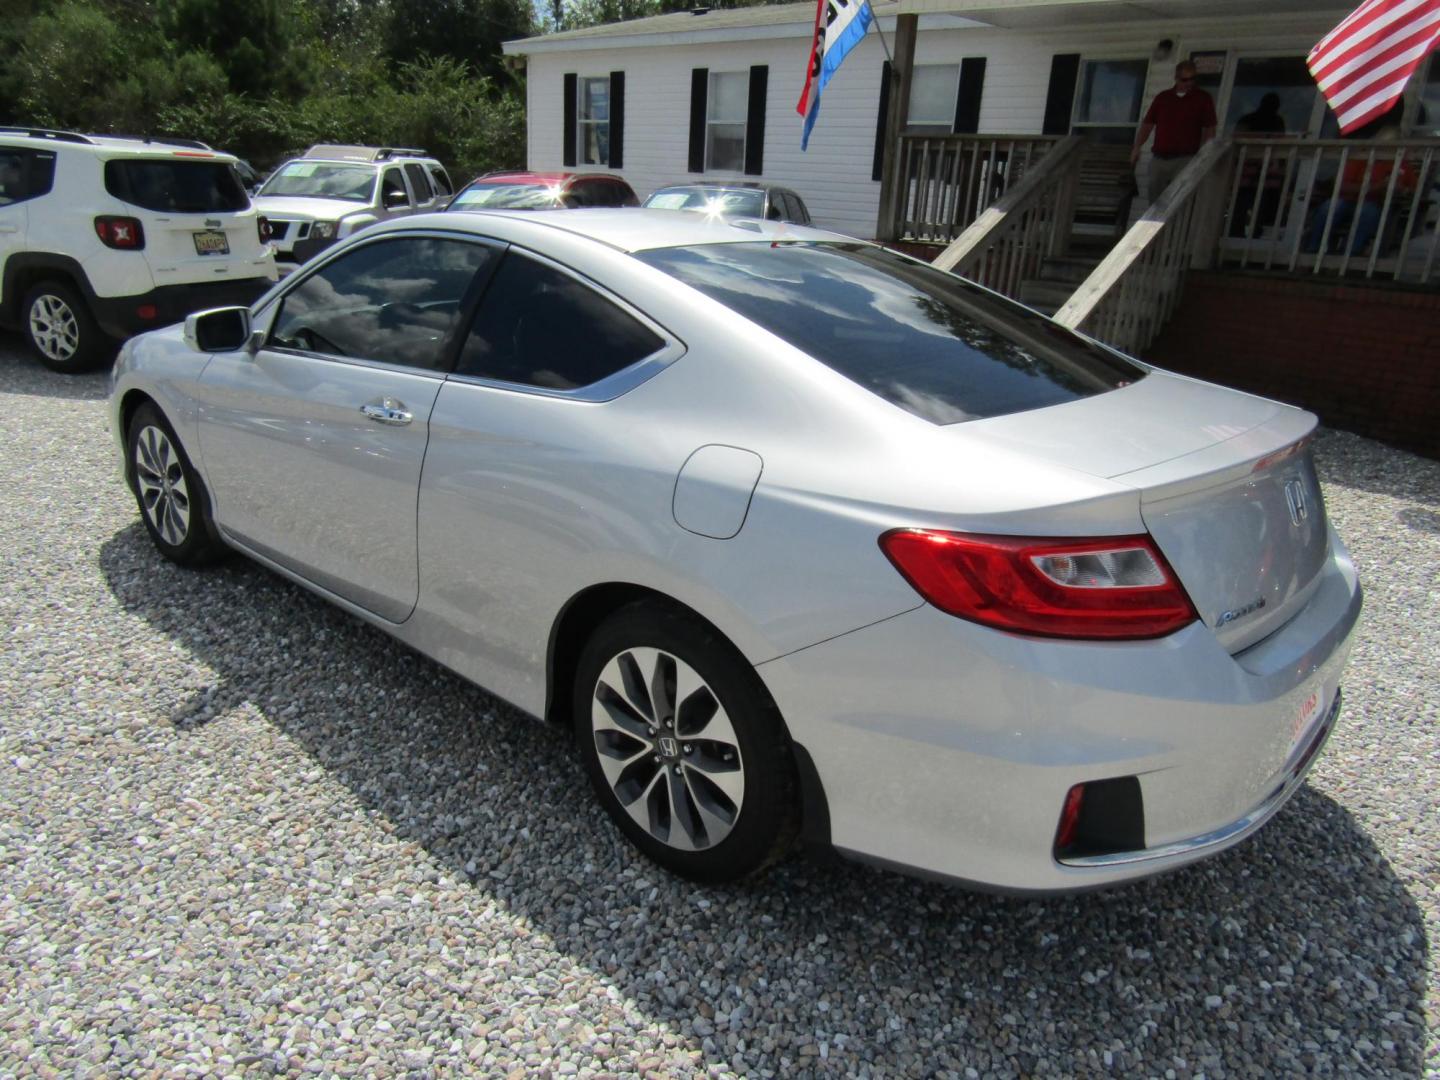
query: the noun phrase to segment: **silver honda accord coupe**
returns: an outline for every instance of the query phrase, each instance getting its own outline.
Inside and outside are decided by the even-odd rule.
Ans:
[[[416,216],[367,230],[308,264],[248,309],[221,309],[130,341],[116,362],[111,409],[124,475],[158,551],[189,566],[238,550],[536,716],[572,727],[596,797],[633,844],[674,872],[712,882],[752,875],[802,839],[900,869],[1011,891],[1064,891],[1137,879],[1217,853],[1257,830],[1295,791],[1331,730],[1362,595],[1349,555],[1328,523],[1311,456],[1312,414],[1142,365],[968,282],[876,246],[812,229],[640,210]]]

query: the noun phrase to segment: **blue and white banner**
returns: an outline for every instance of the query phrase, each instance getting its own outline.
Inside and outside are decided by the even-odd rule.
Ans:
[[[796,111],[805,117],[801,146],[805,150],[818,115],[822,93],[850,51],[861,41],[874,19],[873,12],[867,0],[817,0],[816,20],[810,60],[801,97]]]

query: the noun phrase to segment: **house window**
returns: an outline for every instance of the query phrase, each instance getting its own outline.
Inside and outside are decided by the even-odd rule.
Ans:
[[[917,65],[913,70],[907,128],[929,134],[949,134],[953,129],[960,72],[959,64]]]
[[[706,139],[706,170],[741,172],[745,166],[746,125],[748,108],[750,76],[748,72],[711,72],[709,78]]]
[[[580,160],[582,164],[609,165],[610,119],[610,78],[606,77],[586,77],[578,79],[578,94],[577,123],[580,145]]]

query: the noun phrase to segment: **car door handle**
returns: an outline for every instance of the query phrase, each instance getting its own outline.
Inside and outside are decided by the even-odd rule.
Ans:
[[[413,414],[407,410],[403,402],[390,398],[385,398],[377,402],[368,403],[360,407],[360,411],[366,418],[379,423],[394,425],[406,425],[412,422]]]

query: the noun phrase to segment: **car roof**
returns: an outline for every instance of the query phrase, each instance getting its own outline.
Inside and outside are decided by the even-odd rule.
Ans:
[[[542,244],[545,230],[558,230],[587,238],[626,252],[699,245],[789,240],[867,243],[845,235],[790,223],[729,218],[696,213],[679,214],[672,210],[633,208],[593,208],[585,209],[532,211],[486,210],[410,216],[370,228],[367,233],[421,227],[456,229],[523,243],[527,236]]]
[[[711,191],[716,190],[755,190],[759,191],[774,190],[789,190],[773,184],[749,181],[694,181],[659,185],[654,191],[699,190]]]
[[[234,155],[214,149],[204,143],[192,140],[155,137],[79,133],[35,128],[0,127],[0,141],[11,144],[15,141],[28,145],[42,144],[48,147],[62,146],[104,151],[122,151],[128,156],[214,160],[231,163],[237,160]]]

